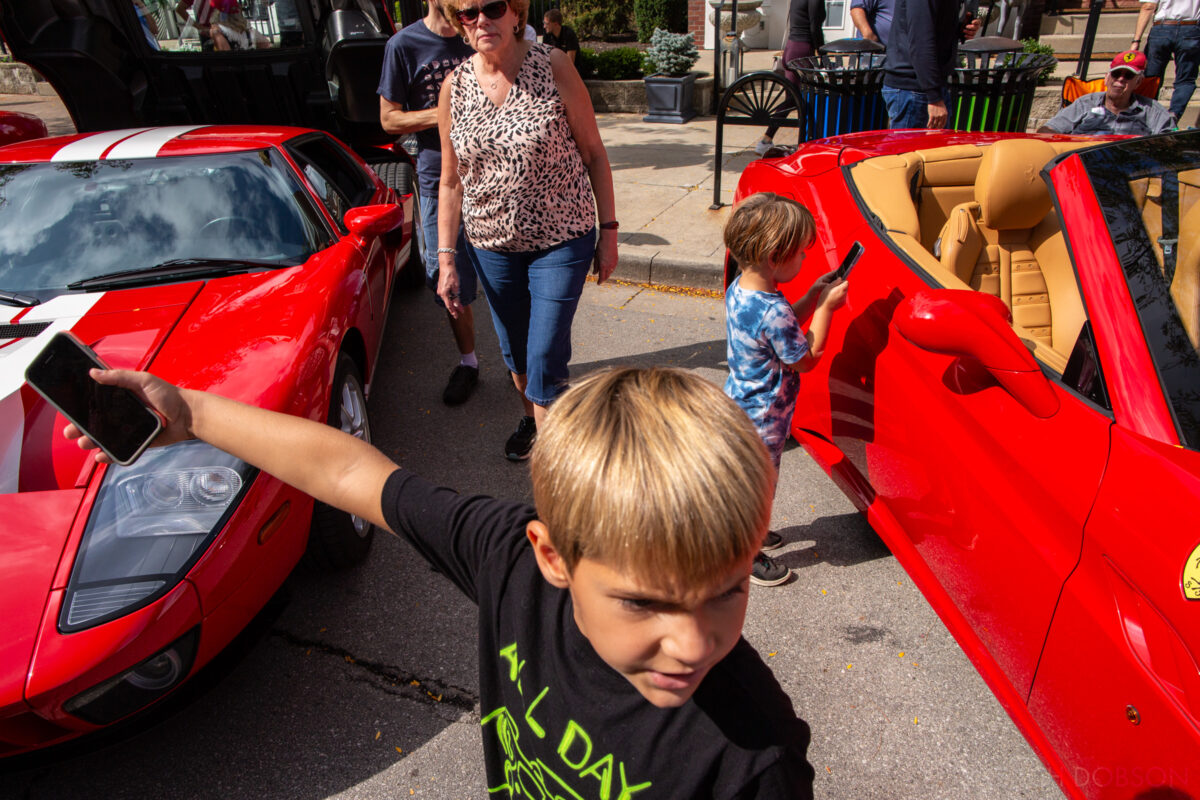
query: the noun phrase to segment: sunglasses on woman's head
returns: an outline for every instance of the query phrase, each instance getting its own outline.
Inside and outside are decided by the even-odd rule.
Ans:
[[[454,12],[455,16],[460,23],[464,24],[473,23],[477,21],[481,13],[489,19],[497,20],[504,16],[508,9],[508,0],[494,0],[479,7],[462,8]]]

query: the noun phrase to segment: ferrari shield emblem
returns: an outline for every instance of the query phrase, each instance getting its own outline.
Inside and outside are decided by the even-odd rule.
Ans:
[[[1189,600],[1200,600],[1200,544],[1191,553],[1184,567],[1182,579],[1182,586],[1185,598]]]

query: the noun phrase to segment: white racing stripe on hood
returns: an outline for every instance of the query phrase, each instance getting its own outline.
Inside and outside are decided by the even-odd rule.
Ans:
[[[49,322],[48,327],[36,337],[18,340],[0,349],[0,495],[18,492],[24,413],[19,390],[24,381],[24,371],[56,332],[71,329],[105,294],[100,293],[62,295],[32,309],[19,320],[23,323]]]
[[[59,149],[50,159],[54,162],[98,160],[113,145],[121,140],[151,129],[145,127],[103,132],[77,140]]]
[[[131,158],[152,158],[158,155],[159,150],[168,142],[176,137],[205,126],[201,125],[191,125],[189,126],[173,126],[153,129],[134,135],[119,142],[105,155],[105,159]]]

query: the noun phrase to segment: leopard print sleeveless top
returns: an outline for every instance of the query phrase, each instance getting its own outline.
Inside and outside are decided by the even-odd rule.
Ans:
[[[462,214],[466,235],[473,246],[491,251],[524,252],[544,249],[587,234],[595,225],[595,204],[590,181],[566,117],[565,106],[555,84],[547,45],[532,44],[502,105],[498,107],[485,95],[474,73],[472,59],[464,60],[451,75],[451,139],[458,162],[458,172],[463,188]]]

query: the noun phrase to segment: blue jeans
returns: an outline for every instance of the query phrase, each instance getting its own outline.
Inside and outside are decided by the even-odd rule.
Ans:
[[[1165,25],[1155,24],[1150,29],[1145,50],[1147,61],[1145,74],[1150,77],[1163,77],[1167,64],[1173,57],[1175,61],[1175,73],[1174,86],[1168,110],[1179,120],[1193,94],[1200,62],[1200,25]]]
[[[889,127],[893,129],[918,128],[926,128],[928,124],[928,108],[929,102],[925,94],[916,91],[894,88],[884,85],[881,90],[887,109],[889,120]]]
[[[504,361],[511,373],[527,376],[526,398],[537,405],[548,406],[566,387],[571,350],[571,325],[594,256],[596,237],[594,231],[545,250],[512,253],[486,250],[470,246],[469,251],[492,311],[492,317]]]
[[[438,208],[438,194],[427,195],[418,191],[419,210],[425,246],[424,258],[425,264],[426,284],[435,294],[435,303],[444,306],[442,299],[436,295],[439,276],[439,267],[437,254],[438,242],[437,220]],[[457,253],[455,260],[459,281],[459,299],[463,306],[469,306],[477,296],[477,282],[475,270],[468,254],[468,247],[461,224],[455,246]]]

